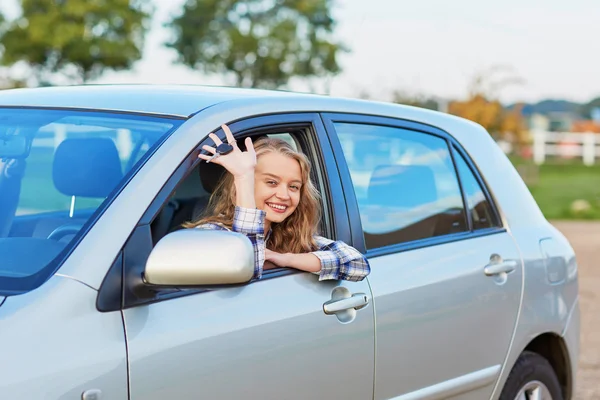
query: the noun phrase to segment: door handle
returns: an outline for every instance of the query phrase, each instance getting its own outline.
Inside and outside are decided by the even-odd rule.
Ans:
[[[368,298],[366,294],[362,293],[355,293],[351,297],[339,299],[334,299],[327,302],[323,304],[323,309],[325,313],[329,315],[337,313],[343,311],[351,309],[358,310],[365,307],[369,303]]]
[[[490,276],[498,275],[502,273],[508,273],[512,272],[516,269],[517,265],[517,261],[513,260],[507,260],[509,261],[504,261],[497,263],[487,265],[484,269],[485,275]]]

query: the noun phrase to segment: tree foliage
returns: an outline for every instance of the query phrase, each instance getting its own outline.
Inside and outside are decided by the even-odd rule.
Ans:
[[[395,90],[392,94],[392,102],[394,103],[407,105],[417,107],[433,110],[440,110],[440,105],[438,100],[422,95],[412,95],[403,91],[399,90]]]
[[[473,121],[481,125],[490,132],[494,133],[500,130],[502,120],[503,108],[500,102],[496,100],[490,100],[481,94],[476,94],[463,101],[452,101],[449,105],[449,111],[450,113]]]
[[[285,85],[291,77],[323,76],[341,71],[337,59],[339,52],[346,49],[332,38],[335,24],[330,12],[332,0],[188,0],[181,15],[175,17],[166,25],[174,30],[174,39],[166,44],[177,51],[180,62],[209,74],[229,72],[235,74],[237,86],[250,87],[275,88]]]
[[[592,116],[592,110],[596,108],[600,108],[600,97],[597,97],[590,101],[590,102],[586,103],[581,106],[581,113],[584,118],[590,119]]]
[[[128,68],[141,57],[144,36],[147,29],[146,23],[150,15],[149,0],[20,0],[22,14],[13,21],[7,22],[4,32],[0,31],[0,37],[3,47],[2,61],[4,65],[11,65],[20,61],[28,63],[32,68],[39,81],[48,80],[53,73],[60,73],[75,81],[84,82],[97,77],[106,69],[120,70]]]
[[[455,115],[471,120],[481,125],[495,137],[505,137],[509,136],[520,142],[527,141],[527,135],[525,123],[523,116],[523,104],[517,104],[510,109],[506,109],[497,98],[500,90],[509,85],[521,83],[521,80],[513,75],[497,77],[497,73],[504,71],[505,67],[495,67],[475,75],[470,85],[469,96],[465,101],[453,101],[449,103],[448,112]]]

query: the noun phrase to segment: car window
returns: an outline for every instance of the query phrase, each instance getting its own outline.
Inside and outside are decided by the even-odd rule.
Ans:
[[[456,164],[467,201],[468,209],[472,219],[473,229],[477,230],[499,226],[496,216],[490,203],[486,197],[482,188],[471,169],[468,165],[463,155],[454,148],[454,156]]]
[[[217,164],[200,162],[181,181],[177,183],[175,191],[170,196],[167,202],[163,205],[151,223],[152,241],[156,243],[167,234],[183,228],[186,223],[194,222],[206,216],[211,195],[223,177],[225,170]],[[277,138],[288,142],[295,150],[302,151],[297,132],[282,130],[268,130],[264,133],[256,132],[252,135],[254,142],[261,137]],[[245,151],[244,139],[240,139],[237,144]],[[318,183],[316,172],[313,167],[313,181]]]
[[[126,179],[127,173],[163,138],[182,122],[178,120],[103,112],[89,112],[66,110],[24,109],[0,109],[0,261],[0,291],[9,289],[2,285],[2,278],[26,279],[35,275],[53,262],[56,256],[68,249],[72,240],[81,228]]]
[[[357,198],[367,250],[395,244],[460,232],[468,231],[460,188],[447,143],[444,139],[429,134],[393,127],[351,123],[334,123],[335,128],[342,146]]]

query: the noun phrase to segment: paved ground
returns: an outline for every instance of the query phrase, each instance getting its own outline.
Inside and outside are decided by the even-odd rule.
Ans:
[[[576,252],[579,268],[580,296],[580,303],[582,315],[581,328],[581,344],[580,359],[575,400],[600,400],[600,222],[580,222],[554,221],[553,223],[570,241]]]

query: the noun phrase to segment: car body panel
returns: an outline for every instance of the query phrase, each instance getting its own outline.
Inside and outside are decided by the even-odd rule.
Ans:
[[[0,91],[0,106],[25,107],[72,108],[90,110],[107,110],[111,111],[174,116],[186,118],[205,108],[224,101],[241,98],[274,97],[293,95],[283,92],[267,91],[203,86],[185,85],[88,85],[84,86],[49,87],[8,90]]]
[[[377,325],[376,391],[374,399],[385,399],[428,390],[442,399],[459,392],[465,399],[478,399],[489,398],[500,371],[503,359],[511,342],[520,302],[523,276],[519,253],[507,232],[498,233],[371,258],[372,271],[369,278],[375,297]],[[516,260],[519,266],[503,280],[483,273],[493,254],[501,255],[505,261]],[[435,386],[444,391],[435,393]]]
[[[510,371],[511,366],[515,363],[519,355],[535,338],[545,333],[550,333],[562,338],[568,325],[570,316],[574,313],[578,316],[578,280],[577,263],[574,251],[564,236],[549,223],[542,221],[538,225],[526,226],[521,226],[511,229],[511,234],[519,248],[524,262],[524,283],[522,304],[512,346],[505,362],[501,377],[494,392],[493,398],[497,399]],[[548,270],[540,244],[540,238],[552,238],[555,244],[555,261],[563,264],[566,271],[565,279],[557,283],[551,283]],[[572,346],[567,346],[568,354],[566,355],[571,361],[571,380],[576,378],[577,361],[579,348],[577,339]],[[579,332],[579,319],[575,318],[572,324],[576,326]]]
[[[572,369],[576,369],[579,361],[580,343],[580,335],[581,315],[579,305],[579,297],[573,305],[565,328],[562,334],[562,337],[565,343],[565,347],[568,351],[569,365]],[[573,399],[575,395],[575,388],[577,388],[577,374],[573,374],[571,377],[571,391],[570,395]]]
[[[0,392],[4,399],[71,399],[80,398],[85,390],[100,389],[103,398],[118,400],[128,400],[127,363],[123,324],[121,312],[99,313],[95,306],[97,292],[86,285],[66,277],[54,276],[38,289],[22,295],[9,297],[0,308],[0,350],[3,361],[0,367]]]
[[[341,323],[335,315],[324,315],[323,304],[330,300],[337,282],[317,282],[318,277],[308,274],[294,274],[254,283],[248,286],[201,293],[124,310],[127,332],[131,374],[131,399],[199,398],[216,399],[242,398],[281,399],[335,398],[356,399],[371,398],[373,393],[374,331],[373,309],[371,305],[357,311],[355,319],[348,323]],[[357,282],[338,282],[352,293],[364,293],[371,298],[367,281]]]

